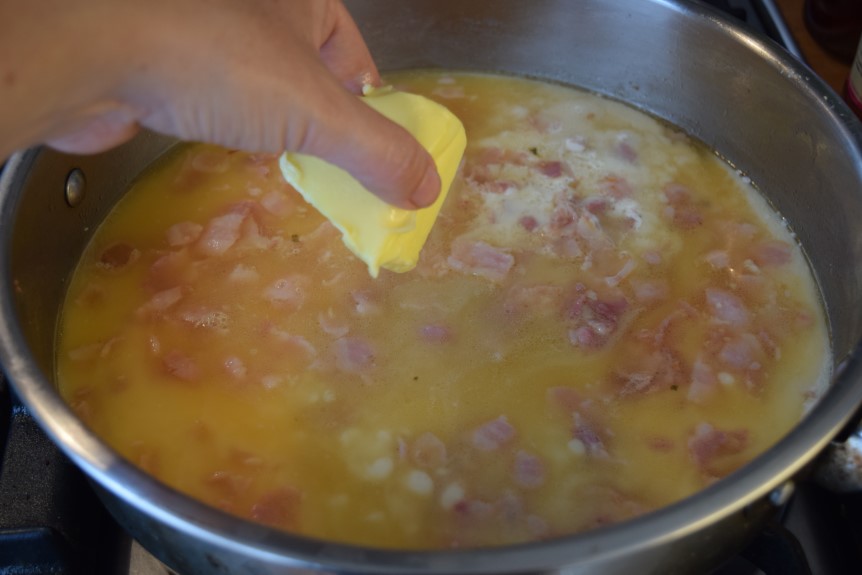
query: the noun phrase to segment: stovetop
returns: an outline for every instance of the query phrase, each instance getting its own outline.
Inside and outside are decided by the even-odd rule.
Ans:
[[[5,381],[0,378],[0,546],[0,575],[165,575],[170,572],[124,533],[102,506],[86,479],[42,432],[23,406],[15,399]],[[835,495],[803,480],[785,510],[745,549],[711,575],[839,575],[862,572],[862,495]],[[801,59],[801,53],[772,0],[702,0],[742,21],[753,30],[772,39]]]

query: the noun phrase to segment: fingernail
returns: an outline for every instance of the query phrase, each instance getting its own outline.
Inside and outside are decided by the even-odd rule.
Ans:
[[[441,181],[435,169],[428,169],[425,173],[420,183],[409,200],[418,208],[422,208],[427,207],[433,204],[441,191]]]

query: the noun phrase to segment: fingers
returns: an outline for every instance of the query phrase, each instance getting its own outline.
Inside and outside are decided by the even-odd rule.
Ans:
[[[135,120],[134,113],[126,109],[111,109],[104,112],[99,105],[98,112],[83,113],[84,117],[72,122],[75,125],[59,128],[59,135],[47,137],[46,144],[62,152],[78,154],[89,154],[101,152],[117,146],[133,138],[139,132],[140,127]]]
[[[367,189],[388,203],[406,209],[426,208],[435,201],[440,192],[441,182],[432,158],[410,133],[341,89],[339,94],[334,94],[331,105],[321,107],[313,116],[299,152],[318,156],[348,171]]]
[[[334,2],[333,28],[330,35],[320,48],[320,58],[333,75],[351,92],[360,93],[363,85],[368,84],[378,87],[381,83],[380,75],[368,49],[354,21],[347,10],[341,2]]]

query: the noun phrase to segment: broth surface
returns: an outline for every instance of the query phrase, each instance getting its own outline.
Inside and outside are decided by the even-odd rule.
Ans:
[[[61,392],[87,424],[128,459],[171,486],[233,514],[309,536],[382,547],[439,548],[497,545],[554,537],[624,520],[686,497],[743,465],[783,436],[819,395],[830,370],[827,330],[814,281],[795,240],[751,186],[707,149],[637,110],[569,88],[515,78],[422,72],[393,76],[396,86],[439,100],[463,120],[469,136],[465,161],[415,270],[403,275],[383,270],[376,281],[340,241],[336,230],[283,181],[275,158],[191,144],[177,149],[143,175],[96,233],[70,284],[59,331],[57,365]]]

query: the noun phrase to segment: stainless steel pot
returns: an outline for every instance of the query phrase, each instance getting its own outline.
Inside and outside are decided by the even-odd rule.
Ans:
[[[382,69],[437,67],[510,73],[577,85],[629,102],[688,130],[750,176],[792,225],[816,272],[828,314],[837,371],[829,393],[790,434],[751,464],[689,499],[627,523],[541,543],[494,549],[435,552],[395,552],[359,548],[296,537],[237,519],[185,497],[137,470],[90,432],[62,401],[54,388],[54,331],[66,281],[90,234],[137,174],[172,142],[148,133],[119,149],[95,157],[77,158],[38,148],[13,157],[0,184],[0,356],[18,394],[57,443],[93,479],[107,505],[123,525],[150,550],[180,572],[253,574],[322,572],[355,573],[701,573],[743,545],[788,493],[787,483],[821,452],[862,402],[862,366],[856,354],[862,330],[862,194],[862,128],[836,96],[808,70],[778,48],[748,34],[704,8],[671,0],[411,0],[355,0],[347,1]]]

